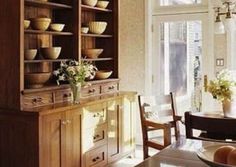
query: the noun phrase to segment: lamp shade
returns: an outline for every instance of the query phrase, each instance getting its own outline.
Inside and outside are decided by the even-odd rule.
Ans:
[[[234,31],[235,29],[235,20],[232,18],[226,18],[224,22],[226,30],[229,31]]]
[[[223,23],[220,21],[216,21],[218,22],[215,22],[214,26],[214,30],[215,34],[224,34],[225,33],[225,29]]]

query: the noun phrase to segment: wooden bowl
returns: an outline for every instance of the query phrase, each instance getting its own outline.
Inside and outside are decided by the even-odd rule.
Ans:
[[[99,58],[98,57],[103,51],[103,49],[82,49],[82,53],[83,57],[93,59]]]
[[[110,77],[112,73],[112,71],[108,70],[98,70],[100,71],[96,71],[95,78],[98,79],[106,79]]]
[[[30,25],[30,20],[24,20],[24,29],[28,29]]]
[[[50,28],[52,31],[56,31],[59,32],[63,31],[63,30],[65,26],[65,24],[53,23],[54,24],[50,24]]]
[[[94,7],[97,3],[97,0],[82,0],[82,3],[86,5]]]
[[[99,21],[92,21],[88,23],[89,29],[90,32],[96,34],[101,34],[105,31],[107,24],[107,22]]]
[[[43,73],[28,73],[23,76],[25,76],[26,86],[29,88],[39,88],[43,87],[44,84],[50,79],[51,73],[52,72],[47,72]]]
[[[31,21],[31,27],[36,30],[40,30],[44,31],[47,30],[51,22],[51,19],[49,18],[32,18]]]
[[[81,33],[87,34],[88,33],[89,29],[88,27],[81,27]]]
[[[95,5],[100,8],[106,9],[109,3],[109,1],[102,1],[98,0],[97,4]]]
[[[40,48],[41,53],[44,58],[47,59],[57,59],[59,56],[61,51],[61,47],[43,47],[45,48]]]
[[[24,56],[25,60],[33,60],[37,54],[37,49],[26,49],[24,52]]]

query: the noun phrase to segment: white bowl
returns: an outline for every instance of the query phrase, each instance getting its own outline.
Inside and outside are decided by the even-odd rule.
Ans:
[[[30,20],[24,20],[24,29],[28,29],[30,25]]]
[[[36,57],[37,53],[37,49],[26,49],[24,52],[24,56],[25,60],[32,60]]]
[[[101,34],[105,31],[107,26],[107,22],[99,21],[92,21],[88,23],[89,29],[90,32],[96,34]]]
[[[65,24],[53,23],[54,24],[50,24],[50,29],[54,31],[60,32],[63,31],[63,30],[65,26]]]
[[[97,4],[96,5],[97,7],[105,9],[105,7],[106,9],[109,3],[109,1],[102,1],[98,0]]]
[[[94,7],[97,3],[97,0],[82,0],[82,3],[86,5]]]
[[[81,27],[81,33],[87,34],[88,33],[89,29],[88,27]]]
[[[98,79],[106,79],[110,77],[113,71],[107,70],[98,70],[100,71],[96,71],[95,78]]]
[[[86,58],[94,59],[98,58],[98,57],[103,51],[103,49],[82,49],[82,55]]]
[[[59,56],[61,51],[61,47],[46,47],[44,48],[40,48],[40,50],[42,54],[45,59],[57,59]]]
[[[49,18],[32,18],[31,21],[31,27],[36,30],[40,30],[44,31],[47,30],[51,22],[51,19]]]

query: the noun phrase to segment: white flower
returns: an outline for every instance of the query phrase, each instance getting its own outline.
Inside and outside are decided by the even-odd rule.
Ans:
[[[59,70],[55,70],[54,72],[53,70],[53,74],[56,76],[57,76],[61,73],[60,72]]]
[[[73,66],[69,66],[66,70],[68,70],[66,71],[72,75],[75,75],[76,74],[75,69]]]
[[[60,75],[58,78],[58,80],[65,81],[65,75]]]

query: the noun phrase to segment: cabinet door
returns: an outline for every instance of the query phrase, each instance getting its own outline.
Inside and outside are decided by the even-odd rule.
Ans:
[[[66,127],[65,136],[65,143],[64,164],[66,164],[66,165],[62,167],[79,167],[80,165],[80,144],[81,138],[80,140],[81,114],[78,108],[74,110],[71,110],[66,112],[66,117],[65,122],[66,120],[66,124],[65,129]]]
[[[45,116],[42,116],[41,130],[40,128],[41,133],[40,140],[41,138],[40,147],[40,167],[62,167],[63,158],[64,146],[65,142],[62,137],[64,135],[65,131],[65,122],[63,122],[64,114],[65,113],[59,113],[57,114],[53,114]]]
[[[108,116],[108,154],[108,163],[113,161],[119,158],[121,151],[120,134],[120,117],[121,115],[120,110],[121,106],[121,102],[119,99],[115,101],[109,101],[108,104],[107,108]]]
[[[137,105],[136,100],[136,96],[134,95],[128,95],[123,98],[123,105],[121,113],[122,113],[121,124],[122,125],[121,130],[121,136],[122,150],[122,154],[124,155],[133,151],[135,146],[135,140],[134,142],[135,136],[134,137],[135,131],[135,111],[137,111],[136,106]]]

